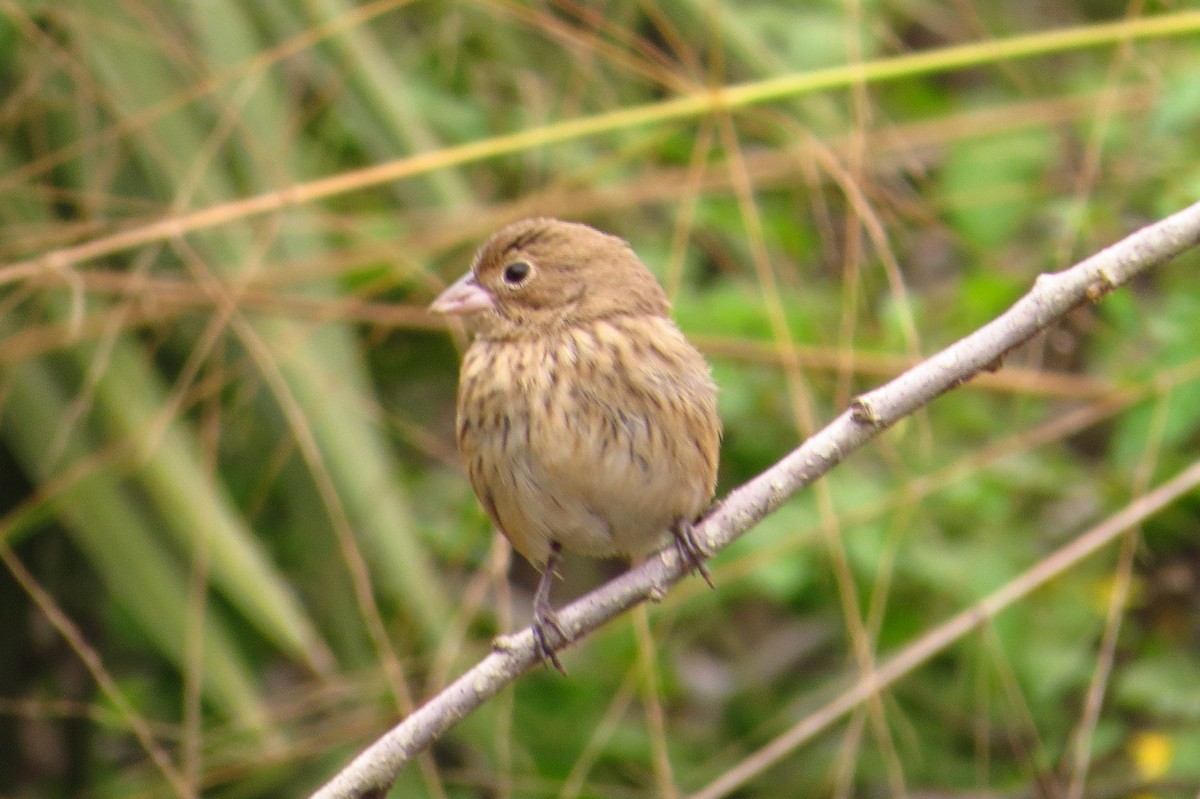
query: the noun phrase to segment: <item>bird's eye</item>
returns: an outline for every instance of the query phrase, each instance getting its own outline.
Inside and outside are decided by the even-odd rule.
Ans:
[[[506,283],[513,286],[519,285],[525,281],[530,274],[531,268],[527,262],[521,261],[516,261],[507,265],[504,269],[503,274],[503,278]]]

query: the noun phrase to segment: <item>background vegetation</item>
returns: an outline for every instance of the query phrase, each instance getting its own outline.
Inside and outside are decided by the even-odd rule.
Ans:
[[[495,542],[458,466],[451,433],[457,356],[466,338],[421,310],[495,227],[529,213],[579,218],[627,237],[669,288],[681,326],[707,353],[723,393],[722,493],[772,463],[861,391],[989,320],[1035,280],[1200,196],[1200,16],[1185,3],[651,2],[146,2],[0,0],[0,796],[304,796],[403,713],[485,653],[492,634],[525,623],[533,574]],[[1035,344],[884,436],[714,561],[715,592],[697,580],[567,652],[568,679],[540,670],[462,724],[403,776],[393,796],[674,796],[711,784],[860,677],[864,656],[894,652],[1194,460],[1200,440],[1200,257],[1191,253],[1137,285],[1078,312]],[[1196,796],[1200,784],[1200,497],[1191,496],[1125,542],[1052,583],[740,789],[738,796]],[[569,559],[560,602],[621,567]]]

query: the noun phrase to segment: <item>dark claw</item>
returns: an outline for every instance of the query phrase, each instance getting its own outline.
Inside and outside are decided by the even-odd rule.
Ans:
[[[567,672],[556,654],[547,634],[547,630],[552,630],[558,641],[564,643],[569,640],[558,623],[557,617],[551,609],[548,616],[535,610],[535,616],[532,628],[538,656],[544,664],[552,665],[566,677]]]
[[[551,550],[537,588],[534,600],[532,631],[538,656],[543,663],[552,665],[566,677],[567,672],[554,651],[554,644],[561,646],[571,640],[560,625],[557,615],[550,602],[550,593],[561,549],[557,542],[552,542]],[[553,631],[558,641],[551,642],[548,631]]]
[[[677,550],[681,559],[689,565],[689,571],[696,571],[703,578],[710,588],[716,589],[708,569],[705,563],[705,556],[693,535],[693,524],[681,519],[671,528]]]

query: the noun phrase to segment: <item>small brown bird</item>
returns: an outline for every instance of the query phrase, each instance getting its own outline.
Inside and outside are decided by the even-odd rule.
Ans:
[[[492,236],[476,253],[470,272],[444,291],[429,308],[436,313],[474,315],[478,329],[461,367],[457,406],[457,440],[473,489],[489,516],[518,552],[543,572],[534,600],[534,633],[541,656],[562,670],[549,639],[550,630],[567,642],[549,598],[552,580],[562,547],[595,557],[636,556],[655,550],[672,534],[681,554],[708,579],[690,529],[713,497],[722,429],[716,406],[716,388],[704,359],[670,320],[668,299],[657,281],[625,241],[582,224],[537,217],[510,224]]]

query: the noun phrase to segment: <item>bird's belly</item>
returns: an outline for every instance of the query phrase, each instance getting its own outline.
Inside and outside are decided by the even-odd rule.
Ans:
[[[568,548],[596,557],[643,554],[660,546],[669,528],[681,517],[695,516],[702,508],[705,490],[691,475],[698,473],[679,457],[680,448],[668,440],[661,419],[585,400],[576,404],[566,403],[567,412],[548,415],[543,428],[532,436],[531,471],[542,485],[554,487],[562,507],[558,514],[547,514],[547,518],[557,517],[558,524],[547,525],[547,533]]]
[[[623,412],[610,416],[593,407],[588,414],[556,413],[545,415],[528,430],[525,413],[513,417],[506,457],[489,469],[496,487],[491,496],[503,532],[522,555],[537,565],[544,564],[553,540],[566,549],[597,557],[644,554],[661,546],[677,519],[697,516],[706,501],[706,487],[690,475],[698,473],[662,441],[663,433],[653,428],[652,421]]]

